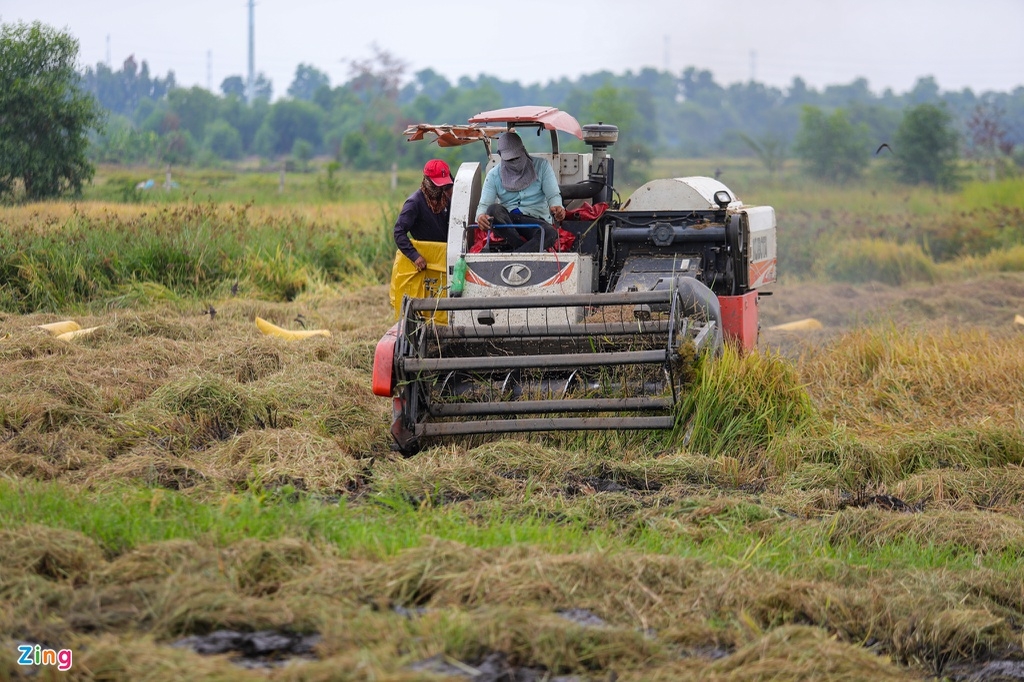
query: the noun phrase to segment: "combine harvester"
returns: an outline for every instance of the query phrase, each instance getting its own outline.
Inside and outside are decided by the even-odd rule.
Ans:
[[[618,128],[606,124],[580,125],[572,116],[556,109],[530,106],[485,112],[471,118],[468,125],[417,125],[404,131],[411,141],[433,135],[442,148],[481,141],[487,148],[489,164],[463,163],[455,176],[447,244],[448,282],[464,289],[460,297],[404,298],[399,321],[377,344],[373,374],[373,392],[393,399],[392,433],[396,449],[409,456],[434,439],[456,435],[573,430],[671,429],[697,355],[720,352],[725,341],[747,350],[757,345],[759,288],[776,281],[776,218],[771,206],[745,206],[725,184],[703,176],[648,181],[621,204],[614,189],[614,162],[607,150],[617,141]],[[490,142],[512,128],[524,135],[550,131],[551,153],[530,155],[548,160],[556,171],[567,212],[596,217],[562,222],[561,228],[576,237],[569,251],[530,253],[470,251],[477,240],[475,217],[484,172],[499,161]],[[585,154],[559,151],[557,131],[579,137],[591,150]]]

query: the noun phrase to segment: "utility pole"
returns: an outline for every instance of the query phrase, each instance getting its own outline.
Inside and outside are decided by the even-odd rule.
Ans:
[[[254,52],[254,8],[255,0],[248,0],[248,74],[246,88],[246,99],[248,104],[252,105],[254,98],[255,79]]]
[[[213,93],[212,82],[212,51],[208,49],[207,54],[207,90]]]
[[[755,82],[756,78],[756,67],[757,53],[755,50],[751,50],[750,55],[750,79],[751,83]]]
[[[664,36],[664,52],[663,59],[664,63],[663,65],[665,72],[671,72],[670,61],[670,37],[667,33]]]
[[[111,35],[107,34],[106,39],[106,60],[108,68],[112,68],[111,57],[110,40],[110,36]]]

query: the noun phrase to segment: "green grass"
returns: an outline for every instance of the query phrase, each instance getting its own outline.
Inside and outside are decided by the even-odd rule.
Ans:
[[[319,282],[384,282],[389,275],[394,249],[391,230],[403,198],[415,185],[416,176],[405,171],[396,191],[382,174],[354,174],[345,181],[350,191],[334,200],[317,195],[315,174],[299,175],[292,195],[285,196],[266,186],[267,174],[224,171],[188,171],[181,174],[182,189],[146,194],[140,205],[86,205],[44,215],[51,207],[0,211],[0,309],[21,312],[56,311],[117,301],[134,286],[159,285],[175,296],[196,299],[226,292],[235,282],[262,298],[287,301]],[[991,186],[972,182],[959,194],[938,194],[928,189],[867,181],[861,186],[840,188],[810,184],[787,170],[782,180],[761,179],[749,162],[735,161],[723,165],[741,174],[734,189],[748,202],[774,205],[779,223],[778,269],[783,277],[857,282],[880,281],[892,284],[969,276],[985,271],[1020,271],[1024,264],[1018,252],[1024,242],[1019,226],[1024,216],[1017,197],[1024,195],[1024,180],[1007,180]],[[652,172],[673,175],[702,170],[691,161],[659,160]],[[369,213],[364,207],[353,224],[341,208],[370,200],[375,203]],[[98,187],[124,186],[123,170],[97,180]],[[118,195],[96,190],[86,197],[119,201]]]
[[[394,217],[391,207],[381,206],[373,218],[361,218],[359,224],[339,224],[307,215],[251,212],[248,207],[221,207],[206,203],[157,206],[147,210],[109,211],[103,214],[74,210],[55,225],[16,222],[14,216],[0,222],[6,236],[0,246],[0,307],[20,312],[65,310],[121,297],[125,290],[141,283],[160,285],[176,296],[203,299],[240,281],[244,290],[270,300],[291,300],[314,282],[385,282],[394,252],[391,229]]]
[[[791,365],[776,355],[755,353],[743,355],[734,348],[728,346],[720,357],[701,361],[695,385],[683,397],[678,417],[675,436],[682,435],[690,450],[711,455],[730,454],[742,456],[761,450],[777,436],[816,417],[810,398],[799,383]]]
[[[518,511],[516,505],[484,503],[471,510],[458,506],[417,505],[399,496],[373,495],[357,503],[333,502],[287,489],[242,492],[212,503],[194,500],[179,492],[122,485],[99,493],[75,490],[64,485],[0,480],[0,528],[13,529],[32,525],[80,532],[96,541],[112,557],[150,543],[179,539],[198,540],[226,546],[248,539],[266,541],[292,537],[334,547],[344,557],[381,560],[438,538],[484,549],[523,544],[561,553],[634,552],[698,559],[712,566],[758,568],[796,577],[836,573],[842,567],[859,567],[874,570],[972,570],[981,565],[998,570],[1016,566],[1019,547],[983,553],[953,542],[920,542],[907,537],[874,545],[847,540],[831,542],[829,522],[797,524],[787,529],[784,514],[750,502],[716,509],[714,499],[694,500],[665,510],[665,517],[698,514],[701,533],[672,532],[672,523],[646,523],[641,514],[617,522],[567,515],[561,523],[551,523],[547,514],[531,514],[528,502]],[[769,521],[780,530],[767,535],[755,525]],[[713,505],[704,511],[701,503]]]
[[[936,266],[918,244],[912,243],[899,244],[875,238],[843,240],[830,246],[827,256],[819,259],[816,265],[817,273],[820,278],[852,283],[877,282],[898,286],[918,282],[933,283],[936,279]]]
[[[248,204],[259,206],[279,206],[347,203],[374,198],[400,204],[418,185],[422,176],[417,169],[404,169],[398,172],[396,187],[392,189],[390,172],[380,172],[342,170],[335,174],[335,185],[333,190],[327,179],[326,163],[314,163],[308,172],[286,172],[282,189],[280,168],[268,165],[246,168],[211,169],[176,167],[172,169],[171,179],[177,186],[171,189],[164,188],[166,168],[146,167],[130,168],[100,165],[93,182],[84,189],[82,199],[88,201],[121,202],[149,204],[179,203],[188,201],[201,202]],[[155,187],[144,191],[134,189],[137,183],[154,179]]]
[[[993,182],[972,182],[965,186],[962,195],[962,202],[964,210],[977,210],[997,207],[1001,209],[1015,209],[1019,211],[1024,210],[1024,192],[1022,192],[1022,182],[1020,178],[1007,178]]]

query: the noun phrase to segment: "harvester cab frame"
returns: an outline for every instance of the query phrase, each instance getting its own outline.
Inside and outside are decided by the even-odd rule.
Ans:
[[[435,438],[461,435],[570,430],[666,429],[676,427],[675,414],[697,356],[718,354],[726,341],[746,350],[757,345],[759,289],[776,280],[776,224],[772,207],[745,206],[725,184],[707,177],[666,178],[647,182],[620,204],[614,186],[614,161],[608,150],[617,142],[618,128],[602,122],[581,127],[573,116],[550,107],[518,107],[479,113],[465,125],[416,125],[404,131],[410,141],[433,137],[442,148],[484,141],[489,163],[463,162],[454,178],[447,246],[448,282],[457,270],[465,279],[461,297],[404,298],[398,323],[380,340],[375,354],[373,392],[393,399],[392,433],[396,449],[409,456]],[[588,208],[588,219],[563,221],[561,227],[576,237],[570,250],[534,253],[472,252],[483,173],[499,161],[490,151],[490,141],[510,129],[550,130],[551,153],[530,153],[548,161],[555,171],[567,212]],[[569,133],[588,144],[588,153],[561,152],[557,132]]]

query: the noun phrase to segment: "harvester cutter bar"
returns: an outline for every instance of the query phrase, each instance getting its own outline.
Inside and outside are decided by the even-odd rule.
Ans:
[[[672,400],[667,398],[613,398],[608,399],[523,400],[470,403],[435,404],[429,407],[429,415],[439,417],[497,415],[508,415],[513,414],[563,412],[567,413],[580,412],[667,410],[673,407]]]
[[[672,429],[676,419],[672,416],[649,416],[647,417],[607,417],[585,418],[574,417],[548,418],[504,419],[461,422],[420,423],[415,426],[416,437],[526,432],[577,430],[663,429]]]

